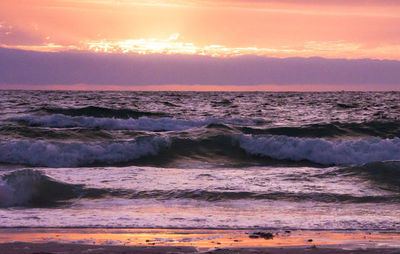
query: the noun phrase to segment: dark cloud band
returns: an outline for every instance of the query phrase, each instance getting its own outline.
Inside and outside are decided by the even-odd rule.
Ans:
[[[223,58],[188,55],[168,55],[104,54],[85,52],[69,52],[47,53],[0,48],[0,84],[46,85],[63,84],[88,84],[130,86],[175,84],[250,85],[272,84],[281,85],[303,84],[312,85],[356,85],[361,87],[365,85],[372,85],[396,88],[400,85],[400,61],[363,59],[356,60],[313,58],[274,58],[254,56],[246,56]]]

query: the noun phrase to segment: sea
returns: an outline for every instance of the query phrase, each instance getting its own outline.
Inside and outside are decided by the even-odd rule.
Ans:
[[[185,228],[335,230],[361,230],[400,231],[400,92],[139,92],[117,91],[25,91],[1,90],[0,95],[0,227],[75,227],[126,228]]]

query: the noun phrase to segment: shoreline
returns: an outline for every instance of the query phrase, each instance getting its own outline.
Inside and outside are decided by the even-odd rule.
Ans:
[[[360,253],[371,254],[375,253],[388,254],[396,254],[400,253],[399,248],[373,248],[347,249],[340,247],[319,247],[311,248],[307,247],[303,248],[299,247],[268,247],[262,248],[258,247],[248,248],[218,248],[202,251],[193,247],[167,246],[115,246],[93,245],[68,244],[52,243],[4,243],[0,244],[1,254],[12,254],[16,253],[21,254],[43,254],[68,253],[79,254],[90,253],[94,254],[123,253],[145,253],[149,254],[166,253],[172,254],[173,253],[179,254],[184,253],[210,253],[223,254],[227,253],[244,254],[256,253],[275,254],[304,254],[308,253],[319,254],[337,254],[341,253],[356,254]]]
[[[101,228],[0,228],[0,248],[4,254],[13,253],[32,253],[39,252],[54,253],[58,252],[69,253],[203,253],[207,252],[226,253],[252,253],[256,252],[281,253],[324,253],[340,253],[347,252],[358,253],[358,251],[365,253],[400,253],[400,233],[370,231],[308,231],[292,230],[230,229],[170,229],[140,228],[119,229]]]

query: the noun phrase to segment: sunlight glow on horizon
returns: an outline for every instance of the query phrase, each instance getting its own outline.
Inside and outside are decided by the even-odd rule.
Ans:
[[[38,45],[12,45],[0,44],[0,47],[14,49],[43,52],[83,51],[96,53],[115,54],[127,54],[131,53],[144,55],[155,54],[174,55],[172,54],[195,55],[217,57],[231,57],[249,55],[280,58],[297,57],[315,57],[332,58],[355,59],[367,58],[385,60],[400,60],[400,45],[379,46],[372,48],[367,48],[363,45],[359,43],[350,43],[342,40],[321,42],[315,41],[307,41],[301,46],[296,47],[284,46],[267,48],[263,47],[228,47],[224,45],[217,45],[213,44],[209,45],[199,46],[192,42],[185,42],[179,33],[175,33],[170,35],[167,39],[149,38],[132,39],[124,40],[108,40],[82,41],[76,45],[61,45],[50,42],[46,44]]]
[[[277,52],[277,49],[271,49],[251,47],[241,48],[229,48],[222,45],[209,45],[201,47],[197,46],[193,43],[179,41],[180,34],[176,33],[171,35],[168,39],[157,39],[153,38],[149,39],[125,40],[121,41],[109,41],[105,40],[93,42],[87,42],[88,50],[96,52],[109,53],[127,53],[150,54],[179,54],[202,55],[220,57],[243,55],[249,54],[256,55],[263,55],[272,52]]]
[[[67,90],[74,91],[149,91],[163,91],[186,92],[207,92],[211,91],[220,92],[295,92],[293,91],[302,92],[324,92],[347,91],[394,91],[390,88],[378,88],[374,85],[370,85],[365,87],[361,87],[353,85],[346,86],[328,85],[306,85],[302,84],[294,85],[277,85],[273,84],[257,85],[250,85],[246,86],[238,85],[203,85],[197,84],[193,85],[177,84],[155,85],[147,85],[143,86],[139,85],[135,86],[105,85],[84,84],[64,85],[59,84],[57,85],[35,86],[29,85],[0,85],[0,90],[58,90],[63,91]]]

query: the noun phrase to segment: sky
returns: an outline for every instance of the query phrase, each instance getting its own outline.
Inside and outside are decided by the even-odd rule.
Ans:
[[[6,89],[141,90],[272,90],[276,91],[375,90],[400,90],[400,2],[396,0],[184,0],[0,0],[0,88]]]

